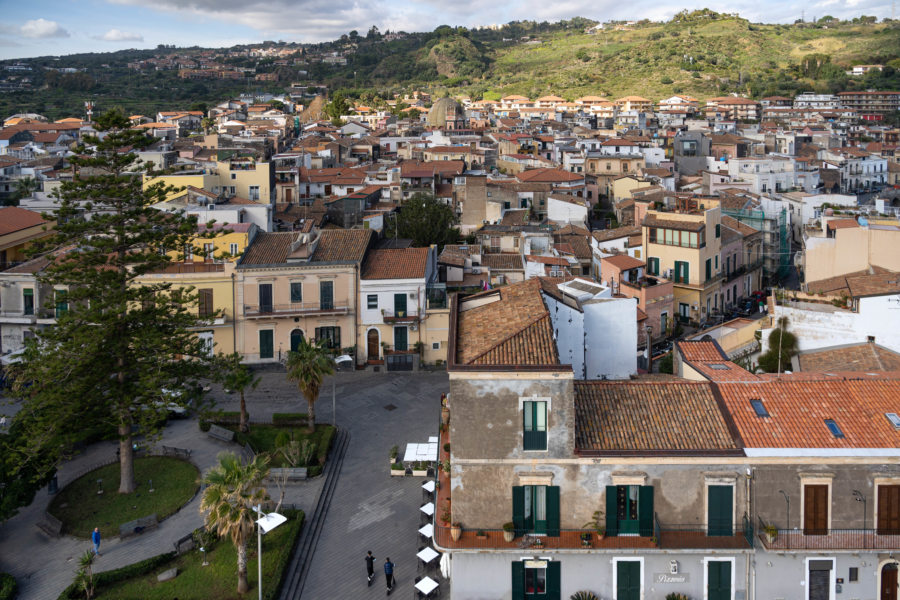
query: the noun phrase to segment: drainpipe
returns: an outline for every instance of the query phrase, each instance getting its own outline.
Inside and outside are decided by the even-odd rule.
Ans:
[[[233,303],[232,308],[232,316],[233,346],[233,352],[238,352],[236,340],[237,327],[236,310],[237,305],[236,296],[236,275],[233,270],[231,274],[232,292],[232,299]]]
[[[751,569],[751,561],[754,561],[753,570],[755,573],[755,552],[753,553],[748,553],[745,562],[745,570],[747,597],[751,600],[755,600],[755,585],[753,585],[753,581]],[[748,519],[748,526],[752,526],[752,484],[753,473],[751,467],[747,467],[746,486],[747,511]]]

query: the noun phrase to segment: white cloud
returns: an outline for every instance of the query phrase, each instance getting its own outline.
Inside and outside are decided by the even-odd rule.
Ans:
[[[70,34],[55,21],[49,21],[42,18],[34,20],[29,20],[19,29],[22,36],[30,38],[61,38],[70,37]]]
[[[142,34],[128,32],[113,28],[112,28],[101,36],[94,36],[94,39],[105,41],[113,42],[134,41],[143,42],[144,38]]]

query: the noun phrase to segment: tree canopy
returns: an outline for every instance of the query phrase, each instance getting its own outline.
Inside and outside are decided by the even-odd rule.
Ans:
[[[456,226],[459,220],[450,206],[438,200],[432,194],[416,193],[406,200],[395,218],[388,219],[385,230],[386,237],[398,237],[413,240],[413,246],[424,247],[436,244],[441,248],[445,245],[456,243],[460,236],[460,231]]]

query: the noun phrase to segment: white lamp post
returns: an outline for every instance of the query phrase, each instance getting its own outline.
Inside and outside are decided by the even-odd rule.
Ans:
[[[252,509],[259,514],[260,518],[256,520],[258,527],[258,580],[259,600],[262,600],[262,551],[261,538],[263,533],[267,533],[284,523],[288,519],[284,516],[274,512],[266,514],[262,512],[260,504]]]

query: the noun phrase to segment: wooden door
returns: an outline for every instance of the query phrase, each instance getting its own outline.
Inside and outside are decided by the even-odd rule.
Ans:
[[[285,197],[284,199],[286,203],[291,204],[293,201],[293,188],[289,187],[288,187],[286,188],[285,189]]]
[[[379,349],[379,336],[378,331],[374,329],[370,329],[367,334],[367,358],[370,360],[377,360],[380,354]]]
[[[732,577],[731,568],[732,565],[730,561],[711,561],[707,563],[707,596],[708,600],[731,600],[732,595],[731,584]]]
[[[639,600],[641,596],[640,563],[637,561],[618,561],[616,564],[616,600]]]
[[[898,565],[895,563],[886,565],[882,568],[881,579],[881,585],[880,600],[898,600]]]
[[[878,505],[878,517],[876,526],[878,535],[900,535],[900,485],[880,485],[878,488],[878,495],[877,499]]]
[[[804,488],[804,535],[826,535],[828,532],[828,485],[806,485]]]

